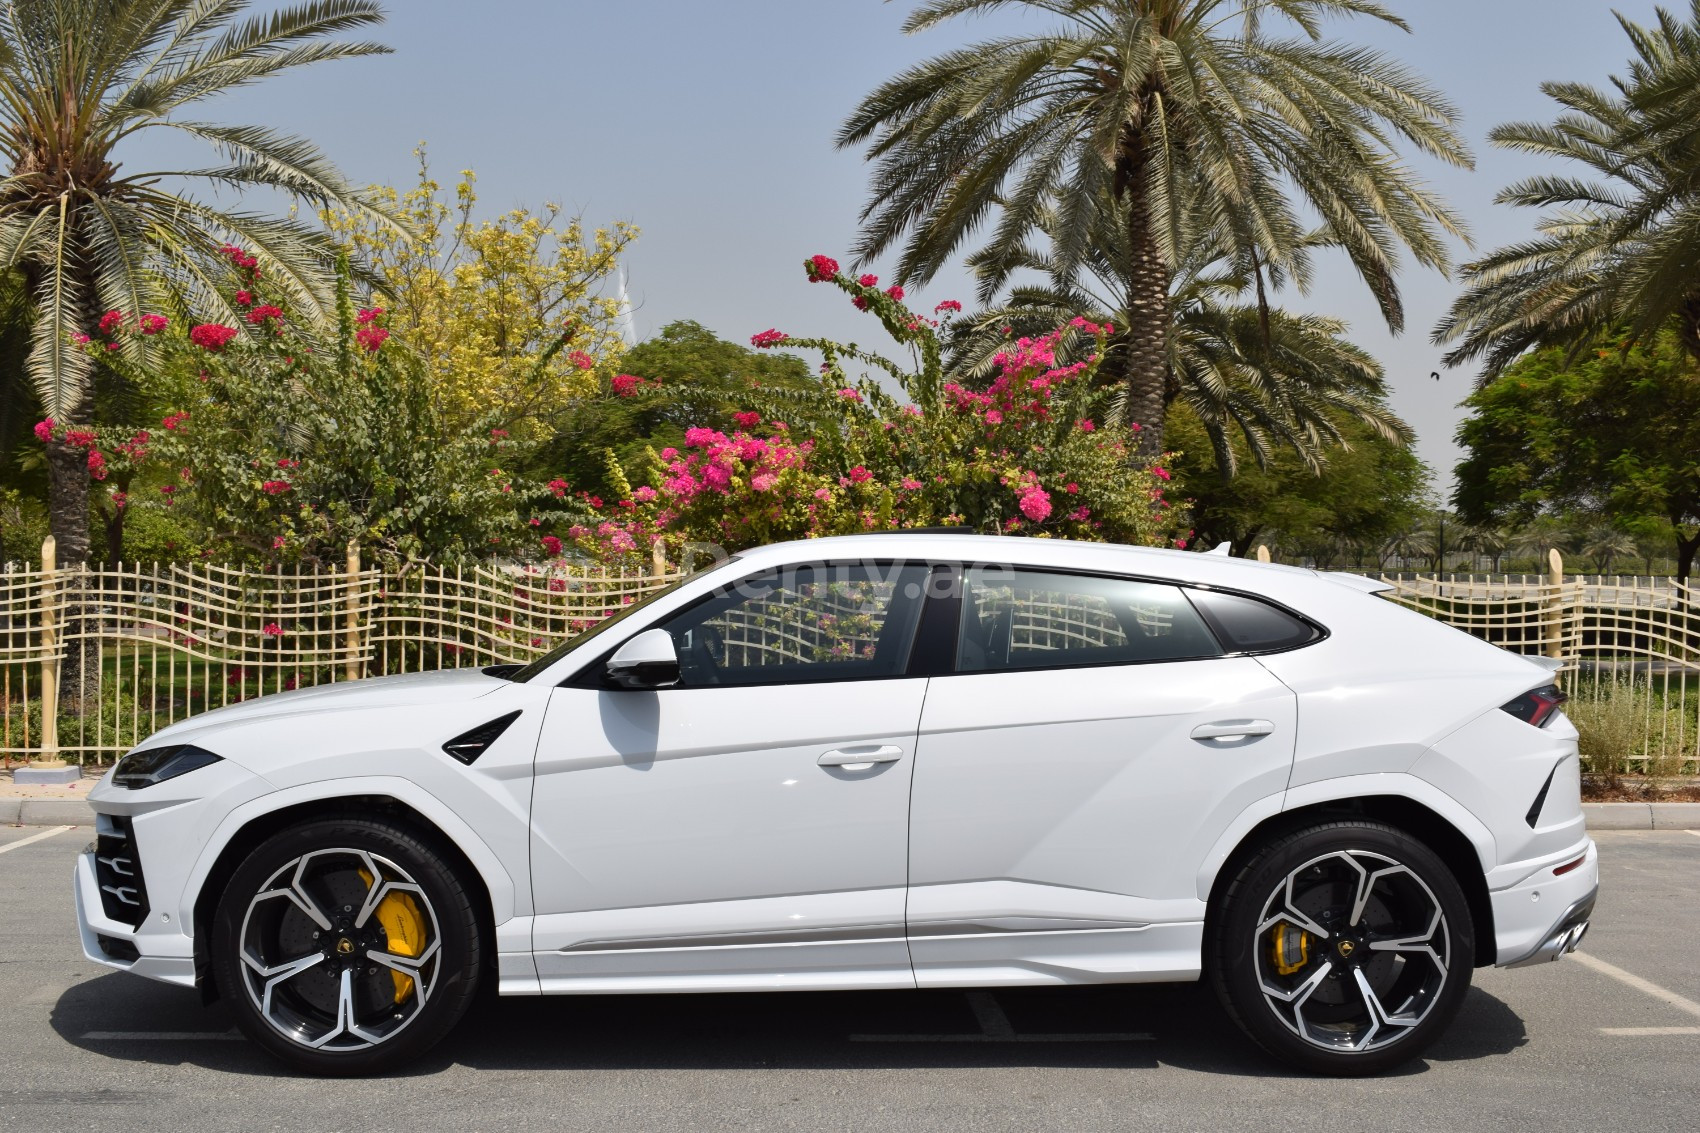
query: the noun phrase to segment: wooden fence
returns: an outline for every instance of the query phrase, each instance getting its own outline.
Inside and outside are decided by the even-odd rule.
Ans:
[[[275,571],[196,564],[157,564],[56,568],[50,539],[40,566],[8,565],[0,575],[0,749],[6,760],[109,762],[157,729],[204,710],[270,693],[376,675],[526,662],[676,577],[659,558],[642,572],[526,567],[415,568],[405,571],[364,565],[353,552],[342,569]],[[1547,575],[1390,575],[1388,598],[1513,651],[1555,658],[1563,663],[1557,679],[1573,697],[1572,717],[1620,730],[1621,769],[1672,775],[1700,773],[1700,589],[1661,579],[1592,578],[1566,574],[1555,551]]]
[[[524,663],[677,577],[659,558],[644,573],[556,568],[415,568],[403,571],[364,565],[352,550],[343,570],[275,571],[197,564],[122,564],[56,569],[51,538],[39,567],[8,565],[0,575],[0,748],[6,761],[106,763],[160,728],[198,712],[272,693],[353,679],[434,669]]]

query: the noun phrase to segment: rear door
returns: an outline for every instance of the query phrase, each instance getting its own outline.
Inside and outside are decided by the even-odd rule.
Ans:
[[[1294,751],[1295,697],[1250,656],[1228,656],[1182,588],[1160,583],[1023,569],[977,567],[964,572],[954,674],[932,680],[921,721],[912,792],[908,934],[920,986],[1187,977],[1197,974],[1204,905],[1196,889],[1200,865],[1219,835],[1249,803],[1284,789]]]

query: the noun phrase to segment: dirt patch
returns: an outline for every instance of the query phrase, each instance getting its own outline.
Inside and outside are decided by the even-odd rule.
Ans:
[[[1585,802],[1700,802],[1700,782],[1693,780],[1650,779],[1628,776],[1607,777],[1584,776],[1582,782],[1582,795]]]

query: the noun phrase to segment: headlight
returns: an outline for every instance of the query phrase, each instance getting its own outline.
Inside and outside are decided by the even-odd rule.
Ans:
[[[129,789],[140,789],[171,779],[221,760],[220,756],[191,744],[180,744],[133,751],[119,760],[114,770],[113,781],[117,786]]]

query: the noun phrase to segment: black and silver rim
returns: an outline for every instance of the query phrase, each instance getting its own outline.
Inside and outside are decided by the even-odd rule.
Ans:
[[[240,953],[247,994],[263,1019],[282,1036],[309,1049],[332,1051],[364,1050],[392,1039],[421,1013],[436,984],[441,963],[441,932],[435,912],[421,886],[404,870],[386,858],[355,848],[332,848],[301,855],[275,871],[249,904],[241,926]]]
[[[1380,854],[1357,849],[1320,855],[1290,872],[1267,898],[1252,942],[1257,976],[1265,1002],[1282,1024],[1309,1044],[1333,1052],[1362,1053],[1388,1047],[1412,1033],[1434,1009],[1450,976],[1449,934],[1445,914],[1430,887],[1406,865]]]

